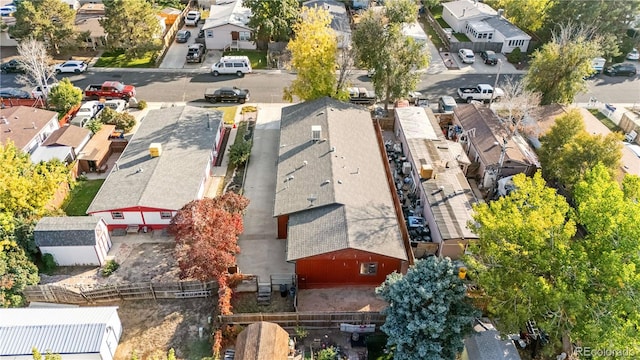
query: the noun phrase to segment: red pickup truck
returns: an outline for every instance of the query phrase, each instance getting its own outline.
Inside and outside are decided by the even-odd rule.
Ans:
[[[85,98],[89,100],[97,100],[102,98],[109,99],[122,99],[127,101],[131,98],[136,96],[135,87],[131,85],[126,85],[116,81],[106,81],[102,84],[92,84],[87,86],[84,91]]]

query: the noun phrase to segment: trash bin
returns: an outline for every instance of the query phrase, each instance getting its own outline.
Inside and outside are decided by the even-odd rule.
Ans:
[[[287,285],[285,284],[280,284],[280,291],[281,297],[287,297],[288,293]]]

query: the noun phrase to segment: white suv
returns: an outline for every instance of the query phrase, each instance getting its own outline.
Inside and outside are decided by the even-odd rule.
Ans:
[[[475,61],[475,56],[472,50],[463,48],[458,51],[458,55],[462,62],[468,64],[473,64]]]
[[[189,11],[186,16],[185,21],[185,26],[197,26],[201,16],[199,11]]]

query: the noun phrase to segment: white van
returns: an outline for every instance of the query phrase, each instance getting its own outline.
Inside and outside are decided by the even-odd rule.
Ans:
[[[246,56],[223,56],[218,63],[212,65],[211,71],[214,76],[217,76],[221,74],[235,74],[239,77],[245,76],[244,74],[252,72],[251,64],[249,58]]]

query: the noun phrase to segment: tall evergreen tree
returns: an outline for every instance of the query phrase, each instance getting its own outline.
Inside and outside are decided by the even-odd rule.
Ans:
[[[161,47],[159,37],[162,35],[159,21],[150,3],[144,0],[102,0],[105,7],[105,17],[99,21],[107,35],[107,45],[110,50],[124,50],[126,55],[133,57],[139,57],[150,51],[158,50]]]
[[[16,20],[15,25],[9,27],[9,31],[12,36],[23,41],[29,38],[44,42],[48,49],[57,54],[60,53],[61,48],[75,45],[76,41],[74,35],[75,11],[69,7],[69,5],[61,0],[32,0],[18,2],[17,11],[13,14]]]

